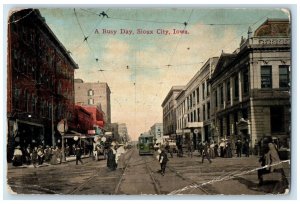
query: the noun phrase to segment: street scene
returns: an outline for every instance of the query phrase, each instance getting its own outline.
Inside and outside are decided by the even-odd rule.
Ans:
[[[27,8],[11,10],[7,19],[7,78],[6,187],[9,194],[38,195],[42,194],[75,195],[268,195],[288,195],[291,191],[291,108],[291,32],[290,11],[283,8],[262,9],[168,8]]]

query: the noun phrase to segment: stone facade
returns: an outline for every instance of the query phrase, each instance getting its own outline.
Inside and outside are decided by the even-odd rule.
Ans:
[[[222,138],[230,139],[233,143],[238,139],[249,140],[252,148],[264,135],[271,135],[275,137],[279,137],[281,141],[290,139],[290,126],[291,122],[290,103],[290,67],[291,63],[290,44],[290,35],[289,31],[290,23],[288,20],[279,20],[269,19],[256,30],[254,34],[249,30],[247,39],[242,39],[240,47],[234,53],[228,54],[222,53],[212,78],[210,81],[213,95],[213,107],[211,111],[214,119],[214,131],[213,140],[219,140]]]

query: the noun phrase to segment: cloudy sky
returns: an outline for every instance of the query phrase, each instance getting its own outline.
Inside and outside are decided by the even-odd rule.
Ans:
[[[149,130],[152,125],[157,122],[162,122],[162,102],[172,86],[177,85],[186,85],[209,57],[219,56],[223,52],[233,52],[239,45],[241,36],[246,37],[249,25],[254,30],[268,18],[288,18],[288,13],[280,9],[242,9],[166,8],[162,9],[154,8],[85,8],[55,9],[39,9],[42,15],[53,32],[64,45],[79,66],[75,73],[75,78],[80,78],[87,82],[107,82],[112,92],[111,97],[112,122],[127,123],[129,135],[134,139],[141,133]],[[174,34],[174,30],[183,30],[184,34]],[[144,30],[147,34],[138,34],[138,29]],[[103,10],[108,17],[99,15]],[[161,29],[170,33],[161,34]]]

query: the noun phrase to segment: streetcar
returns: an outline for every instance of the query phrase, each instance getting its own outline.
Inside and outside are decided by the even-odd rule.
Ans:
[[[153,155],[155,150],[154,149],[154,136],[147,133],[143,133],[143,135],[142,133],[138,139],[138,143],[139,155]]]

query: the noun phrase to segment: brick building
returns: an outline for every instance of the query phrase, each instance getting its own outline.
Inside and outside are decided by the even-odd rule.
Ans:
[[[79,68],[67,51],[48,26],[38,10],[34,9],[25,9],[14,13],[10,16],[8,26],[7,85],[7,110],[8,132],[7,139],[8,155],[8,159],[10,159],[15,145],[19,144],[23,148],[29,144],[34,145],[56,145],[61,135],[56,131],[56,126],[60,120],[65,119],[71,124],[74,107],[74,69]]]
[[[86,106],[93,106],[98,107],[98,109],[104,113],[104,117],[105,129],[110,130],[111,116],[110,89],[107,83],[100,82],[94,83],[89,82],[85,82],[81,79],[75,79],[75,102],[76,104],[80,104]]]

